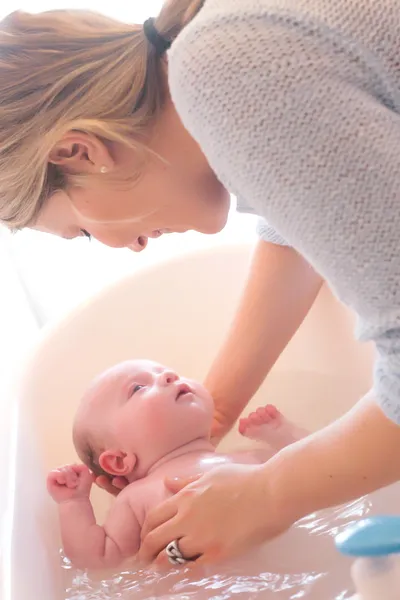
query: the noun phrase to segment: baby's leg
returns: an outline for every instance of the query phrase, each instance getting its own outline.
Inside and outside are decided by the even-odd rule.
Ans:
[[[308,435],[308,432],[296,426],[284,417],[274,405],[268,405],[267,406],[259,408],[254,412],[250,413],[248,417],[240,419],[239,424],[239,432],[244,436],[254,440],[266,442],[273,449],[278,451],[286,446],[299,440]]]

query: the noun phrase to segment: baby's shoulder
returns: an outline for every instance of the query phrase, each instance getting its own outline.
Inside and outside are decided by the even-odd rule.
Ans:
[[[136,481],[130,484],[118,495],[117,500],[116,508],[120,507],[123,503],[128,503],[141,524],[144,520],[146,515],[149,510],[163,501],[168,496],[167,491],[164,485],[163,479],[147,477],[146,478]]]

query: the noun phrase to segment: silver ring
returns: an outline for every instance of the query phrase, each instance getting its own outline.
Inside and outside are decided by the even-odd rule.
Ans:
[[[179,540],[174,540],[167,545],[166,550],[166,554],[170,563],[175,566],[181,566],[187,563],[189,560],[185,559],[179,547]]]

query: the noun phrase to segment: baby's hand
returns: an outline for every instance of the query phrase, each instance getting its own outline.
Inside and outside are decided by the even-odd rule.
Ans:
[[[47,479],[47,488],[54,501],[60,504],[71,500],[85,498],[89,497],[91,488],[95,477],[85,465],[69,465],[64,467],[51,471]]]

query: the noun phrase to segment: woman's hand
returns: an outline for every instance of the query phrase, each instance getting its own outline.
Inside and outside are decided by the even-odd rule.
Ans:
[[[264,466],[232,465],[216,469],[184,487],[188,480],[179,482],[167,481],[167,487],[177,494],[149,513],[142,528],[142,544],[137,558],[145,564],[156,560],[161,563],[166,561],[165,548],[172,540],[179,540],[179,548],[185,558],[198,557],[196,564],[220,561],[244,552],[252,547],[278,535],[292,524],[281,521],[279,507],[274,504]]]
[[[101,476],[96,478],[95,482],[97,486],[106,491],[112,495],[116,496],[128,485],[128,481],[123,477],[116,477],[111,480],[105,476]]]
[[[142,530],[142,545],[138,557],[145,562],[156,560],[165,561],[165,547],[177,539],[184,558],[201,557],[195,562],[208,563],[231,557],[282,533],[301,517],[326,508],[346,503],[400,480],[400,464],[392,457],[400,454],[400,427],[385,416],[372,391],[348,413],[327,427],[285,448],[263,465],[231,465],[215,469],[181,489],[185,482],[168,484],[169,489],[177,494],[149,513]]]
[[[224,414],[216,408],[214,414],[211,432],[211,440],[216,447],[222,439],[227,435],[234,425],[236,421],[236,417],[230,418],[225,414]]]

